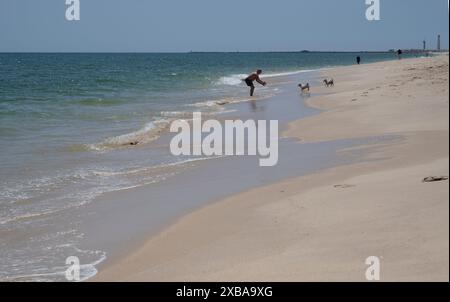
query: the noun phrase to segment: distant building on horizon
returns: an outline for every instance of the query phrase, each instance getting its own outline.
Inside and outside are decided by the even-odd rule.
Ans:
[[[442,36],[438,35],[437,44],[437,51],[441,51],[441,37]]]

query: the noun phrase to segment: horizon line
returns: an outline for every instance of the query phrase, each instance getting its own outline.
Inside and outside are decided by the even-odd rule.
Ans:
[[[188,54],[192,53],[196,54],[207,53],[389,53],[397,49],[390,49],[388,50],[357,50],[339,51],[317,50],[297,50],[275,51],[0,51],[0,54]],[[439,50],[434,49],[429,49],[425,50],[421,49],[412,48],[410,49],[402,49],[406,51],[425,52],[435,52]],[[439,51],[444,52],[448,51],[447,48]]]

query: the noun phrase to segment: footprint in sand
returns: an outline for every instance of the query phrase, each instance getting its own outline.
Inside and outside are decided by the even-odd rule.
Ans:
[[[354,102],[358,100],[359,99],[353,98],[355,99],[351,99],[351,102]]]
[[[448,177],[446,176],[432,176],[424,178],[422,182],[428,183],[429,182],[436,182],[448,180]]]
[[[344,189],[346,188],[355,187],[355,185],[345,184],[338,184],[333,186],[336,188],[344,188]]]

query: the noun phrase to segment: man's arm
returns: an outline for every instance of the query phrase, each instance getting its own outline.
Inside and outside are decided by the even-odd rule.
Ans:
[[[266,85],[266,82],[262,81],[259,77],[258,75],[256,78],[256,81],[260,84],[264,86]]]

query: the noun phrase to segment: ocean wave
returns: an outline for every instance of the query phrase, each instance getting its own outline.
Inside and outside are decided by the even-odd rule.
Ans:
[[[287,72],[275,73],[271,73],[262,75],[261,77],[267,77],[265,78],[276,77],[287,76],[299,74],[304,73],[316,71],[313,69],[309,69],[307,70],[300,70]]]
[[[46,192],[51,192],[59,188],[60,186],[79,182],[79,181],[88,179],[92,175],[89,172],[81,169],[67,174],[58,172],[51,176],[43,176],[38,178],[26,180],[19,182],[4,181],[0,183],[0,200],[9,200],[10,204],[18,203],[22,202],[23,203],[27,201],[35,195],[35,193]]]
[[[220,79],[214,83],[217,85],[239,86],[243,84],[243,79],[244,79],[249,75],[245,74],[231,74],[233,75],[226,76],[219,78]],[[266,78],[277,77],[293,75],[309,72],[316,71],[312,69],[307,69],[309,70],[301,70],[284,72],[276,73],[271,73],[263,74],[262,73],[261,78]]]
[[[46,215],[53,214],[59,211],[60,210],[47,210],[49,211],[44,211],[32,213],[27,213],[7,218],[0,217],[0,225],[3,225],[8,223],[15,222],[22,220],[24,220]]]
[[[95,151],[105,151],[116,148],[141,144],[148,143],[157,139],[165,129],[167,129],[171,121],[167,119],[161,119],[159,120],[153,121],[146,124],[140,129],[136,131],[129,133],[121,135],[108,138],[103,141],[99,143],[87,145],[88,149]]]
[[[214,107],[219,108],[220,105],[218,103],[219,100],[210,100],[206,101],[202,101],[191,104],[190,104],[187,106],[200,108],[203,107],[209,108]]]
[[[219,78],[219,80],[215,84],[222,85],[237,86],[243,83],[242,79],[244,79],[249,75],[243,74],[233,74],[235,75],[226,76]]]
[[[123,175],[130,175],[148,172],[154,170],[168,167],[181,166],[190,163],[208,160],[224,157],[225,156],[209,156],[207,157],[198,157],[180,160],[180,161],[162,163],[157,165],[145,167],[139,167],[132,169],[127,169],[115,171],[113,170],[107,171],[103,170],[93,171],[94,175],[105,177]]]
[[[35,272],[20,274],[20,269],[21,268],[15,267],[15,270],[19,272],[18,274],[10,276],[4,276],[0,275],[0,281],[15,282],[28,281],[37,282],[66,281],[66,271],[68,267],[64,266],[57,266],[50,268],[43,268],[37,265],[38,266],[34,268]],[[85,257],[93,258],[90,263],[80,264],[80,282],[86,281],[94,276],[98,273],[97,267],[100,263],[104,262],[107,258],[106,252],[98,250],[83,250],[76,247],[71,244],[63,244],[55,247],[69,249],[72,251],[67,254],[73,254],[82,255]],[[57,259],[55,255],[54,262],[59,262],[63,259]],[[40,272],[42,271],[48,271],[46,272]]]
[[[148,166],[131,166],[118,169],[106,169],[98,167],[65,173],[58,173],[51,177],[43,177],[26,181],[18,184],[2,183],[0,187],[0,226],[18,222],[44,218],[62,211],[80,207],[90,203],[97,197],[105,193],[124,190],[160,182],[181,171],[177,167],[200,161],[214,159],[219,157],[195,157],[193,158],[183,158],[177,161],[170,161]],[[63,190],[69,186],[78,190],[71,193]],[[170,166],[176,169],[167,170]]]
[[[214,156],[200,157],[187,159],[177,162],[165,164],[165,166],[173,166],[184,165],[190,163],[202,161],[209,160],[211,160],[221,158],[226,156],[224,155],[220,155],[222,156]]]
[[[225,110],[223,106],[225,105],[238,103],[245,102],[251,100],[247,97],[238,98],[236,97],[230,97],[228,98],[219,98],[219,99],[203,101],[194,103],[189,106],[193,107],[202,108],[207,108],[211,110],[214,110],[219,113],[221,111]],[[252,98],[257,100],[257,97]]]
[[[192,116],[192,112],[186,111],[164,111],[160,112],[160,114],[161,117],[170,118],[180,118]]]

